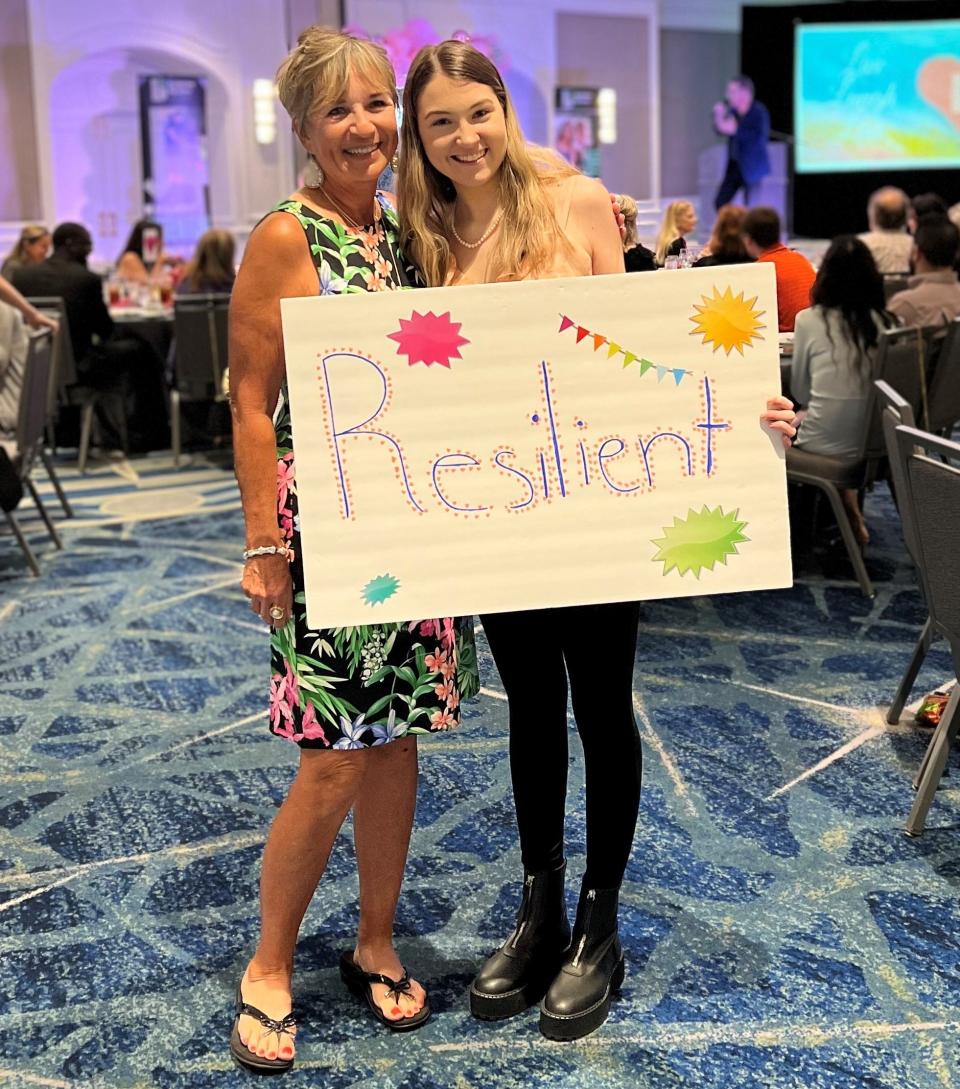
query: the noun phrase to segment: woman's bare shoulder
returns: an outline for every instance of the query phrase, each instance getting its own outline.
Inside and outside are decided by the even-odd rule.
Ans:
[[[591,211],[600,208],[609,213],[611,205],[609,192],[598,179],[588,177],[582,174],[578,174],[562,180],[568,187],[568,191],[572,211]]]

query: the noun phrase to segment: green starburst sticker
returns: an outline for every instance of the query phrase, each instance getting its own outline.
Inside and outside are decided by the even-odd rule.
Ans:
[[[385,574],[372,579],[363,587],[362,594],[364,601],[370,605],[377,605],[382,603],[394,595],[400,586],[399,580],[390,574]]]
[[[704,567],[712,571],[717,562],[725,564],[729,555],[738,554],[737,545],[750,539],[741,532],[748,523],[738,520],[739,509],[725,514],[720,506],[710,510],[705,504],[699,512],[690,510],[687,519],[675,516],[673,525],[663,528],[663,537],[651,541],[659,549],[652,561],[664,563],[664,576],[676,568],[681,577],[691,570],[698,580]]]

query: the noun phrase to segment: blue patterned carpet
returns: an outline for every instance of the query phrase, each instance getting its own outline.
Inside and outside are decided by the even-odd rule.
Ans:
[[[628,981],[607,1025],[579,1045],[549,1044],[538,1035],[535,1011],[496,1026],[471,1020],[464,993],[473,968],[501,937],[518,896],[518,860],[507,771],[505,703],[488,653],[481,654],[486,688],[458,734],[423,742],[419,816],[399,923],[402,956],[430,986],[437,1015],[425,1029],[404,1039],[385,1035],[340,987],[335,959],[351,940],[357,907],[352,848],[343,836],[308,914],[298,953],[298,996],[303,1018],[298,1065],[283,1085],[396,1089],[770,1087],[781,1089],[948,1089],[960,1082],[960,801],[956,772],[939,794],[923,839],[910,841],[900,832],[912,799],[909,781],[927,739],[907,722],[884,730],[883,711],[924,615],[884,491],[868,500],[877,600],[863,600],[841,562],[807,575],[788,592],[658,602],[645,607],[636,666],[636,709],[646,748],[641,824],[622,902]],[[67,550],[56,555],[28,519],[45,571],[41,581],[27,578],[12,542],[0,538],[0,1044],[0,1088],[82,1086],[91,1089],[219,1089],[250,1084],[225,1051],[233,986],[255,939],[257,863],[266,827],[293,774],[296,752],[266,732],[267,642],[236,588],[241,522],[231,475],[201,462],[175,476],[151,458],[69,481],[81,517],[63,526]],[[569,824],[571,896],[584,861],[580,763],[575,764]],[[916,695],[950,677],[948,656],[935,646]]]

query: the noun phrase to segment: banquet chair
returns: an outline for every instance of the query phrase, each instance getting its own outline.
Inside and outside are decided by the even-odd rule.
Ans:
[[[960,319],[955,319],[948,324],[931,331],[929,338],[929,355],[927,399],[929,417],[926,429],[947,438],[960,418]]]
[[[55,426],[59,410],[59,376],[62,370],[70,365],[65,356],[72,362],[72,348],[69,338],[69,327],[63,298],[57,297],[37,297],[29,300],[41,313],[57,321],[58,325],[52,336],[52,356],[47,397],[46,441],[39,455],[66,517],[73,517],[73,511],[55,468],[51,451],[55,451]]]
[[[960,551],[956,544],[960,530],[960,444],[917,429],[901,426],[896,429],[898,462],[907,489],[914,520],[920,574],[934,632],[947,638],[956,673],[960,676]],[[917,794],[906,824],[907,835],[918,836],[923,832],[927,815],[944,772],[951,747],[960,727],[960,688],[960,683],[954,687],[913,781]]]
[[[47,397],[52,358],[52,337],[49,329],[30,334],[24,369],[17,424],[13,438],[0,441],[23,485],[29,492],[56,547],[62,549],[62,542],[31,477],[33,468],[44,446],[47,415]],[[34,575],[40,576],[39,564],[21,528],[13,510],[4,510],[4,515]]]
[[[117,423],[124,452],[128,447],[124,406],[125,388],[99,389],[84,384],[79,377],[69,332],[69,323],[63,301],[60,297],[35,297],[29,299],[32,305],[56,318],[59,323],[58,331],[60,338],[55,343],[54,366],[55,370],[54,389],[56,410],[53,416],[54,421],[61,407],[72,406],[80,407],[81,419],[77,466],[80,473],[85,474],[93,431],[94,413],[99,402],[110,398],[119,399],[121,403],[117,416]]]
[[[908,288],[909,284],[909,276],[899,273],[887,273],[882,276],[885,301],[889,302],[892,297],[899,292]]]
[[[228,360],[228,316],[230,297],[228,292],[177,296],[174,303],[174,370],[170,387],[171,436],[175,468],[180,467],[182,441],[180,405],[183,401],[224,400],[223,379]]]
[[[915,427],[914,413],[910,405],[884,381],[878,379],[875,384],[879,398],[882,426],[889,463],[891,480],[899,511],[905,544],[909,555],[915,566],[919,568],[919,550],[909,489],[898,454],[896,429],[900,426]],[[935,637],[932,622],[928,612],[911,657],[900,681],[886,716],[886,721],[891,724],[897,724],[923,662]]]
[[[788,448],[786,459],[788,481],[813,486],[827,496],[862,593],[870,598],[876,595],[842,499],[841,488],[858,490],[873,484],[885,451],[877,394],[873,380],[867,389],[867,408],[857,456],[851,459],[814,453],[797,447]],[[873,362],[872,379],[884,381],[901,395],[915,412],[923,397],[924,338],[920,329],[910,327],[886,330],[880,334],[879,345]]]

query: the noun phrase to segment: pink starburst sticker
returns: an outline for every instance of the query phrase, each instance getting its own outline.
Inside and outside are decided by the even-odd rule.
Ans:
[[[400,319],[400,329],[387,336],[398,343],[397,355],[407,355],[409,366],[421,362],[428,366],[435,363],[450,369],[451,359],[462,359],[459,348],[471,342],[459,334],[461,323],[451,321],[449,311],[437,317],[432,311],[422,314],[414,310],[410,319]]]

